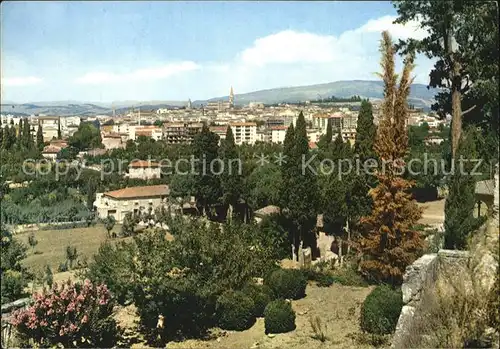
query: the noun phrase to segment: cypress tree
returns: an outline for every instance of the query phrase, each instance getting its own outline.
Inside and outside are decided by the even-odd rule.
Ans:
[[[375,150],[378,157],[386,161],[386,166],[381,171],[377,170],[376,174],[379,184],[370,193],[373,200],[373,208],[370,215],[361,219],[364,226],[363,236],[358,240],[358,248],[363,257],[359,265],[360,270],[368,277],[380,282],[387,282],[393,284],[400,284],[406,267],[419,257],[423,250],[424,242],[420,233],[413,228],[421,216],[421,211],[410,193],[413,182],[404,179],[400,173],[400,166],[404,164],[404,159],[408,151],[408,134],[406,129],[407,107],[407,99],[410,91],[411,79],[410,74],[413,68],[413,54],[406,57],[399,85],[394,70],[394,46],[388,32],[384,30],[381,47],[383,72],[381,76],[384,82],[384,100],[382,108],[383,119],[381,120],[375,144]]]
[[[43,125],[39,124],[36,136],[36,143],[37,147],[40,151],[43,150],[44,146],[44,143],[42,126]]]
[[[87,184],[87,207],[91,212],[93,209],[93,204],[96,198],[96,187],[94,181],[90,180],[89,180]]]
[[[282,208],[286,208],[289,202],[289,195],[291,179],[293,176],[297,175],[296,167],[294,161],[295,161],[294,154],[295,136],[295,132],[293,124],[290,124],[285,135],[283,146],[283,151],[284,161],[281,165],[281,177],[282,179],[280,189],[280,205]]]
[[[367,159],[376,157],[373,148],[375,140],[376,134],[376,126],[374,125],[374,121],[372,108],[372,104],[367,100],[362,100],[361,107],[358,116],[354,149],[355,154],[359,156],[359,157],[362,162]]]
[[[289,189],[288,214],[295,229],[295,248],[298,252],[299,242],[303,241],[305,247],[311,247],[315,249],[316,240],[314,230],[318,212],[318,192],[316,175],[309,169],[302,165],[307,163],[310,158],[309,145],[306,128],[306,123],[302,111],[297,120],[294,132],[294,144],[291,158],[294,169],[292,175],[289,179]]]
[[[229,219],[232,219],[234,209],[242,195],[242,183],[239,171],[239,157],[231,127],[228,125],[225,139],[222,143],[221,150],[221,158],[224,164],[223,172],[221,176],[222,198],[223,205],[229,208]]]
[[[59,116],[58,123],[58,132],[57,137],[58,139],[62,139],[61,129],[60,118]]]
[[[24,127],[23,126],[23,119],[21,118],[18,125],[16,135],[17,136],[16,141],[16,145],[18,149],[23,149],[21,148],[25,147],[25,140],[23,136]]]
[[[4,128],[0,126],[0,147],[3,143],[4,135]]]
[[[326,151],[330,145],[331,144],[333,135],[332,134],[332,128],[331,121],[329,118],[327,124],[326,134],[321,136],[318,142],[318,148],[322,149],[322,150]]]
[[[34,145],[33,138],[31,134],[31,128],[29,122],[30,121],[26,118],[24,121],[23,126],[23,134],[24,144],[25,148],[30,150],[32,149]]]
[[[476,133],[471,127],[463,134],[463,138],[459,144],[455,161],[453,173],[448,182],[449,188],[449,194],[445,203],[445,221],[444,225],[445,231],[444,247],[447,249],[465,249],[467,244],[467,239],[470,234],[479,228],[483,221],[481,218],[474,218],[475,196],[475,187],[476,181],[473,175],[470,174],[474,167],[474,162],[469,162],[464,160],[471,159],[477,159],[477,152],[475,144],[475,139]],[[462,170],[460,167],[460,157],[463,157]]]
[[[216,160],[219,152],[219,136],[210,131],[208,127],[204,125],[201,131],[194,137],[193,146],[194,157],[198,159],[196,171],[194,178],[195,185],[196,199],[198,204],[209,217],[213,217],[209,209],[212,205],[216,204],[221,196],[220,180],[218,175],[219,171],[219,167]]]

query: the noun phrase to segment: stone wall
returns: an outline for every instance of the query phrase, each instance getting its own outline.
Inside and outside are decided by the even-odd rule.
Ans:
[[[427,254],[418,259],[411,265],[406,268],[402,286],[403,302],[403,306],[393,338],[391,348],[405,348],[404,344],[407,336],[412,335],[412,330],[417,312],[425,308],[426,297],[423,297],[424,291],[435,284],[439,277],[450,272],[459,274],[461,269],[463,269],[467,266],[470,256],[468,251],[439,250],[439,253]]]

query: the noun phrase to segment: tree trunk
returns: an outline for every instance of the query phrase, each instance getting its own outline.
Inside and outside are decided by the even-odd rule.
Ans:
[[[228,218],[230,223],[232,223],[233,217],[233,205],[230,204],[228,209],[227,212],[227,218]]]
[[[453,46],[454,42],[453,38],[453,34],[449,31],[446,36],[446,44],[447,52],[451,66],[451,75],[452,109],[452,159],[456,158],[458,146],[460,142],[462,127],[461,88],[462,82],[460,73],[461,67],[459,62],[455,59]]]
[[[347,248],[347,254],[351,253],[350,252],[351,246],[351,234],[349,224],[349,219],[347,219],[346,222],[347,240],[348,243]]]

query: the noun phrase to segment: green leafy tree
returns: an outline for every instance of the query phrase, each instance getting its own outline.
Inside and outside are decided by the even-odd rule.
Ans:
[[[455,159],[461,136],[463,119],[466,114],[465,122],[479,123],[485,129],[498,130],[498,60],[499,54],[498,23],[498,6],[496,2],[485,1],[471,2],[456,0],[423,2],[419,1],[403,0],[404,1],[393,1],[399,16],[396,22],[404,24],[409,21],[419,19],[422,28],[427,29],[428,35],[421,40],[411,39],[399,42],[399,48],[403,53],[415,50],[437,60],[430,74],[429,86],[442,88],[436,96],[437,103],[432,107],[442,116],[448,113],[452,114],[452,155]]]
[[[2,237],[1,246],[1,301],[2,305],[16,300],[26,295],[25,289],[32,276],[22,264],[22,260],[26,257],[26,246],[14,239],[12,235],[2,224],[0,228]]]
[[[224,164],[223,172],[221,177],[222,199],[223,204],[229,207],[228,217],[231,220],[233,216],[234,209],[238,203],[242,196],[243,186],[241,175],[239,172],[239,167],[240,161],[238,152],[235,143],[231,127],[228,125],[225,139],[222,143],[220,150],[222,159]]]
[[[78,129],[69,140],[69,145],[81,151],[86,150],[93,148],[97,148],[102,146],[102,142],[100,132],[92,123],[88,122],[81,122]]]
[[[198,159],[195,176],[195,196],[199,206],[201,206],[204,214],[211,218],[213,215],[210,209],[212,205],[216,204],[219,200],[221,196],[221,191],[220,178],[217,174],[220,170],[216,160],[219,152],[219,136],[210,131],[205,124],[201,131],[194,138],[193,144],[194,156]]]
[[[110,236],[111,238],[111,232],[113,229],[115,225],[116,221],[114,217],[110,215],[108,215],[104,220],[103,222],[109,238]]]
[[[125,215],[122,225],[121,230],[122,236],[131,236],[134,234],[135,230],[136,223],[133,216],[131,212],[130,212]]]

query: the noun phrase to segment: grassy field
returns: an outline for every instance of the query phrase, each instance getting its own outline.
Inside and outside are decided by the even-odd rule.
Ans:
[[[80,259],[86,257],[90,261],[91,257],[97,252],[99,247],[107,238],[107,233],[103,225],[99,224],[88,228],[81,228],[54,230],[42,230],[33,232],[38,243],[34,249],[35,254],[30,247],[27,253],[27,257],[23,262],[24,265],[33,271],[39,270],[49,265],[52,269],[56,274],[58,266],[66,261],[66,247],[69,245],[76,247]],[[28,246],[28,238],[31,233],[27,232],[14,236]],[[116,225],[113,230],[118,234],[120,230],[120,226]],[[115,241],[120,239],[112,239]]]

